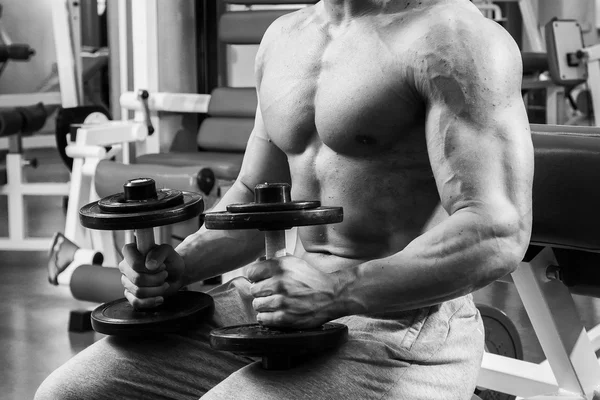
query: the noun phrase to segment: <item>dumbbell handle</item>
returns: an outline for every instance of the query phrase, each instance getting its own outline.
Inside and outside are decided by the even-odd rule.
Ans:
[[[285,230],[275,230],[273,231],[265,231],[265,255],[266,259],[268,259],[285,256],[286,254],[286,245]]]
[[[155,240],[153,228],[148,228],[146,229],[138,229],[134,231],[138,251],[145,257],[152,248],[156,245]]]
[[[149,228],[145,229],[138,229],[134,231],[136,242],[137,248],[141,255],[145,257],[148,253],[155,245],[155,241],[154,232],[153,228]],[[156,309],[153,307],[147,309],[150,311]],[[145,311],[145,309],[139,311]]]

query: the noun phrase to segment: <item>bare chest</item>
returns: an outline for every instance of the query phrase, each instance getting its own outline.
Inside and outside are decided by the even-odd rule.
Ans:
[[[321,32],[316,30],[302,33],[300,40],[284,40],[271,52],[264,65],[260,89],[261,110],[269,136],[280,148],[290,155],[304,153],[311,143],[322,143],[339,153],[351,156],[371,155],[399,147],[409,149],[415,146],[423,146],[424,105],[413,89],[410,81],[408,63],[403,63],[397,48],[392,53],[384,40],[371,34],[355,30],[334,39]]]

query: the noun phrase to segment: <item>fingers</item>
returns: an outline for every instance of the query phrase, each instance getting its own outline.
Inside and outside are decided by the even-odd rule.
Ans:
[[[125,290],[124,293],[125,296],[131,305],[136,309],[145,309],[154,308],[160,305],[164,302],[164,297],[154,297],[141,299],[136,297],[131,293],[127,290]]]
[[[171,246],[162,245],[152,248],[145,257],[140,254],[135,244],[130,244],[123,247],[124,261],[119,264],[119,268],[122,273],[121,282],[125,289],[125,296],[135,308],[153,308],[162,303],[166,297],[178,291],[181,285],[174,283],[179,279],[184,268],[183,261]]]
[[[255,297],[252,302],[252,307],[257,313],[256,319],[258,323],[267,326],[284,326],[291,327],[295,325],[299,322],[296,318],[290,311],[288,305],[288,299],[282,294],[277,293],[273,288],[273,284],[277,285],[272,278],[253,284],[251,288],[251,294]]]
[[[127,277],[130,282],[134,285],[140,287],[148,287],[159,286],[163,284],[166,280],[169,275],[169,273],[165,270],[155,273],[139,272],[135,270],[126,262],[119,263],[119,268],[122,274]]]
[[[124,259],[132,271],[143,272],[147,273],[152,272],[158,272],[165,269],[164,260],[165,257],[161,258],[160,262],[158,262],[150,255],[157,254],[162,255],[162,253],[166,251],[163,246],[158,246],[152,249],[145,257],[140,254],[135,244],[128,244],[124,246],[122,251]]]
[[[256,318],[258,323],[268,326],[284,326],[289,325],[294,322],[290,315],[285,311],[286,301],[285,297],[281,295],[271,295],[271,296],[255,298],[252,303],[253,308],[257,313]]]
[[[252,306],[254,310],[260,313],[263,312],[273,312],[282,309],[285,305],[286,300],[284,296],[280,295],[270,295],[272,296],[261,297],[255,298],[252,303]]]
[[[157,297],[162,296],[169,287],[168,283],[164,281],[158,285],[154,286],[140,286],[132,283],[130,279],[124,275],[121,276],[121,282],[124,287],[127,291],[133,295],[138,298],[142,298]]]
[[[270,278],[252,284],[250,288],[250,292],[253,297],[263,297],[270,296],[277,293],[285,293],[281,280]]]
[[[321,326],[328,319],[315,317],[315,313],[311,310],[306,310],[298,309],[293,302],[280,295],[271,296],[254,299],[252,304],[255,311],[257,312],[256,319],[259,324],[270,327],[282,327],[300,329],[307,329]]]
[[[260,260],[246,267],[246,275],[248,279],[252,282],[259,282],[274,276],[279,273],[280,273],[281,269],[279,262],[274,259],[272,260]]]
[[[257,321],[259,324],[271,327],[293,327],[299,325],[298,320],[291,315],[285,312],[280,310],[281,311],[258,313],[257,316]]]
[[[174,247],[164,244],[151,248],[146,256],[145,261],[145,266],[148,270],[153,271],[159,271],[167,265],[172,264],[176,257],[179,257],[179,254],[175,252]]]

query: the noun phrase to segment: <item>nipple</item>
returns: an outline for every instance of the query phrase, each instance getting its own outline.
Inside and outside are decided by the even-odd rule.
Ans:
[[[375,139],[369,136],[365,135],[357,135],[355,138],[356,141],[362,144],[369,145],[373,145],[377,143]]]

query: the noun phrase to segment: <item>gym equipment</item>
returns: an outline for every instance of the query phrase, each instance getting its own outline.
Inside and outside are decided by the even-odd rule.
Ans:
[[[570,20],[570,21],[554,19],[545,25],[545,30],[549,64],[549,71],[553,81],[561,85],[575,85],[584,82],[588,77],[587,66],[583,60],[585,56],[584,49],[583,37],[580,24],[576,21]]]
[[[28,159],[24,157],[23,144],[23,136],[40,130],[45,125],[48,114],[45,105],[38,102],[33,105],[5,108],[0,108],[0,138],[6,138],[8,142],[8,152],[5,156],[5,165],[0,166],[0,194],[8,197],[9,232],[8,237],[0,238],[0,250],[48,250],[52,242],[53,238],[30,237],[26,234],[27,208],[24,203],[25,196],[63,196],[67,194],[69,189],[69,184],[64,182],[47,182],[33,183],[27,182],[27,177],[24,171],[26,167],[37,167],[38,163],[36,159]]]
[[[597,211],[597,204],[600,199],[600,164],[600,127],[541,125],[531,124],[536,170],[533,183],[533,227],[529,248],[519,266],[510,276],[500,280],[514,284],[547,360],[539,364],[488,351],[484,354],[477,382],[478,387],[527,399],[592,400],[600,385],[600,366],[595,352],[600,346],[600,326],[586,331],[570,291],[593,294],[592,286],[600,286],[597,275],[590,271],[598,268],[600,245],[597,227],[600,223],[600,215]],[[505,339],[514,335],[506,335],[511,329],[505,327]],[[506,352],[506,345],[496,347]]]
[[[35,51],[29,45],[25,44],[11,44],[7,45],[0,45],[0,62],[5,62],[9,60],[16,61],[29,61],[34,54],[35,56]]]
[[[103,261],[102,254],[93,250],[85,249],[81,249],[74,243],[60,233],[56,233],[50,250],[48,266],[48,278],[50,283],[54,285],[58,285],[57,276],[68,266],[76,262],[78,266],[83,264],[102,265]]]
[[[485,351],[489,353],[520,360],[523,360],[523,348],[519,334],[514,324],[503,311],[491,306],[482,304],[476,304],[483,321],[485,332]],[[476,393],[482,400],[514,400],[516,397],[512,395],[483,389],[485,390],[477,390]]]
[[[153,228],[184,221],[200,215],[203,210],[203,201],[201,196],[194,193],[165,189],[157,190],[154,180],[147,178],[130,179],[124,186],[124,192],[107,197],[82,207],[80,211],[80,221],[84,227],[100,230],[135,230],[137,247],[141,254],[146,255],[155,245]],[[101,305],[92,312],[92,328],[98,332],[109,335],[121,335],[125,336],[171,332],[187,328],[212,309],[213,301],[211,297],[204,293],[189,291],[181,291],[167,299],[161,306],[150,309],[136,309],[124,298]]]
[[[187,19],[185,24],[175,23],[171,16],[189,10],[188,5],[175,3],[166,7],[133,2],[131,10],[121,5],[108,5],[109,9],[124,15],[135,15],[137,18],[121,18],[112,27],[120,32],[132,32],[134,40],[120,42],[120,54],[132,54],[132,57],[118,57],[120,67],[112,72],[133,70],[133,81],[127,85],[127,76],[111,75],[117,89],[111,92],[121,96],[112,103],[123,109],[135,111],[134,121],[145,121],[149,110],[155,132],[150,137],[147,133],[143,143],[136,143],[131,134],[122,133],[120,143],[137,149],[135,164],[148,165],[156,171],[170,166],[170,176],[181,166],[185,168],[202,166],[213,171],[215,178],[215,187],[205,201],[208,208],[230,188],[239,173],[248,137],[252,129],[256,107],[256,91],[250,87],[228,87],[227,74],[217,77],[217,72],[224,72],[224,59],[210,56],[221,46],[245,43],[258,44],[269,24],[282,15],[292,12],[292,6],[279,10],[226,11],[224,16],[221,2],[205,2],[202,9],[202,38],[203,48],[209,51],[197,56],[204,67],[198,80],[202,87],[198,92],[189,88],[190,77],[198,78],[198,66],[186,61],[198,50],[191,41],[179,40],[180,46],[170,49],[177,52],[184,51],[189,57],[176,57],[167,63],[163,53],[159,51],[166,40],[188,37],[195,28],[192,19]],[[197,136],[181,128],[181,119],[171,117],[173,113],[199,113],[201,122]],[[140,101],[138,90],[127,93],[128,87],[145,88],[149,94],[147,106]],[[157,34],[157,26],[169,26],[169,38]],[[289,4],[314,4],[318,0],[285,0]],[[105,130],[94,129],[96,135],[103,137],[115,128],[107,125]],[[174,69],[180,72],[176,78],[162,79],[163,75]],[[103,251],[108,264],[111,257],[109,246],[104,246]],[[126,171],[132,161],[124,157],[122,167]],[[78,239],[88,233],[70,236],[65,228],[65,236]],[[73,171],[73,180],[79,181],[80,173]],[[120,177],[112,177],[111,181],[121,183]],[[195,93],[177,93],[188,89]],[[86,245],[100,248],[96,242]],[[71,58],[65,53],[66,65]],[[224,87],[214,88],[218,81]],[[77,210],[81,207],[68,207]]]
[[[73,159],[66,154],[66,148],[70,141],[75,141],[76,137],[77,129],[83,125],[88,124],[103,123],[112,119],[109,113],[103,106],[77,106],[79,107],[60,108],[56,117],[56,124],[55,135],[57,148],[61,158],[70,171],[72,171],[73,165]]]
[[[523,359],[523,348],[518,331],[515,325],[505,313],[497,308],[482,304],[477,304],[477,307],[482,317],[485,329],[485,341],[486,351],[497,354],[516,359]]]
[[[43,103],[38,103],[34,105],[23,107],[4,108],[0,109],[0,137],[4,136],[8,136],[20,133],[28,134],[39,131],[44,125],[48,116],[45,107]]]
[[[227,211],[209,213],[205,214],[205,228],[210,229],[258,229],[265,232],[266,259],[286,255],[285,230],[297,226],[317,225],[342,222],[343,216],[342,207],[322,207],[318,201],[291,201],[290,185],[285,183],[266,183],[257,185],[254,190],[255,202],[245,204],[232,204],[227,207]],[[217,350],[229,351],[250,356],[262,357],[262,367],[269,370],[288,369],[308,356],[339,346],[347,340],[348,331],[345,325],[334,323],[327,323],[320,327],[303,330],[281,329],[269,327],[258,324],[252,324],[228,327],[213,330],[210,335],[210,345]]]
[[[110,302],[119,299],[123,297],[123,287],[121,281],[121,274],[118,268],[104,267],[97,265],[84,264],[79,266],[73,271],[69,285],[72,294],[74,298],[79,300],[97,303],[98,304]]]
[[[291,368],[312,355],[324,352],[339,346],[347,341],[348,331],[347,326],[337,323],[326,323],[320,327],[303,330],[292,330],[271,328],[257,324],[249,324],[222,328],[211,331],[210,336],[211,347],[218,350],[227,351],[252,357],[262,357],[261,364],[264,369],[271,370],[281,370]]]
[[[265,232],[266,255],[267,259],[285,254],[285,239],[284,230],[299,226],[319,225],[323,224],[338,223],[343,220],[343,211],[341,207],[321,207],[319,201],[291,201],[291,185],[284,183],[266,183],[257,185],[254,190],[255,201],[251,203],[227,205],[227,211],[207,213],[205,217],[205,225],[207,229],[219,229],[223,230],[242,229],[258,229]]]
[[[599,125],[598,120],[600,116],[600,92],[598,88],[600,84],[600,45],[584,46],[582,27],[577,21],[553,19],[545,25],[546,45],[548,52],[549,71],[552,81],[560,85],[566,85],[572,88],[583,83],[587,83],[585,90],[579,87],[571,92],[571,103],[576,110],[580,111],[580,115],[574,118],[575,123],[578,119],[586,119],[590,114],[594,116],[595,125]],[[589,108],[590,98],[591,96],[591,114]],[[579,90],[578,96],[573,94]]]

